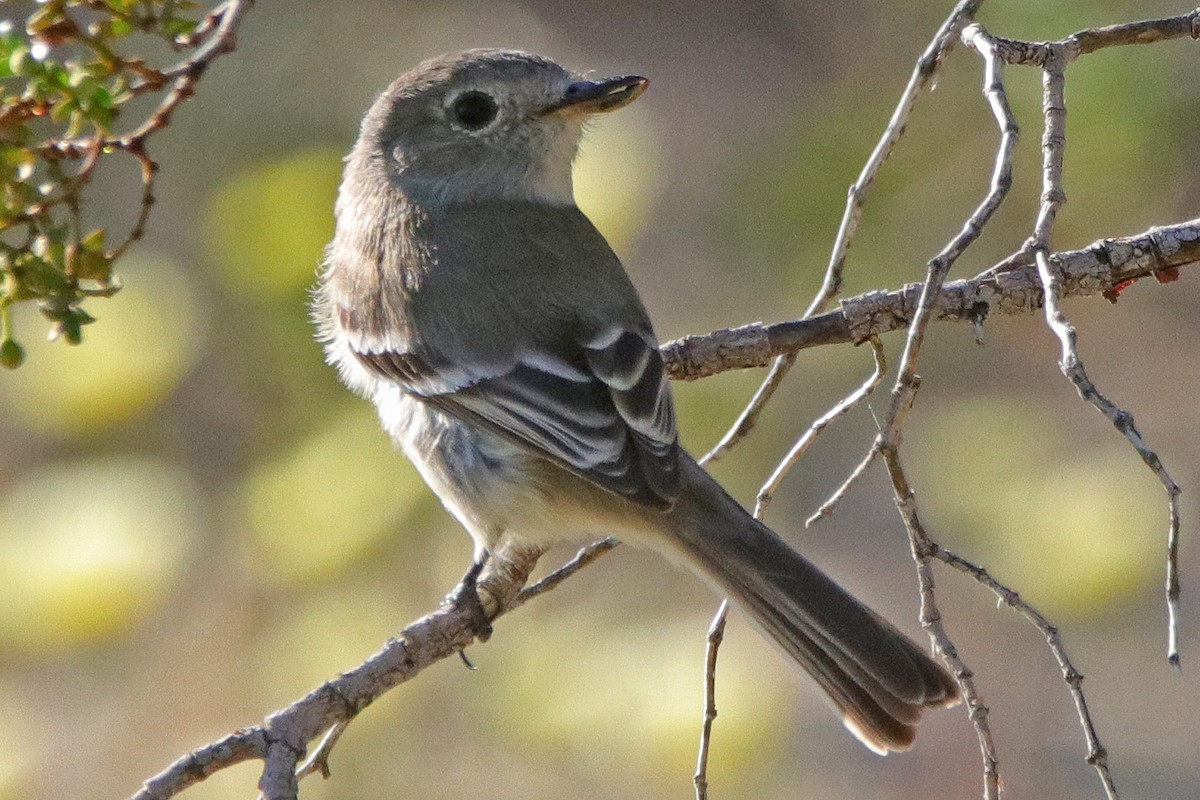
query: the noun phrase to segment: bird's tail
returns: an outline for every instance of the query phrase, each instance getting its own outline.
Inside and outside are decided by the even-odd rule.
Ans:
[[[915,727],[924,708],[955,705],[959,692],[951,677],[921,649],[880,616],[863,605],[746,512],[689,457],[683,467],[683,491],[673,515],[673,541],[687,563],[717,585],[772,640],[814,678],[838,710],[845,725],[869,748],[881,754],[909,748],[915,736]]]

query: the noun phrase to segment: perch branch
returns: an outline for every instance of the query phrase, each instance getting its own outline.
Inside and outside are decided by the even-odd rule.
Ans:
[[[436,661],[453,656],[475,640],[473,615],[470,610],[451,605],[442,608],[406,626],[397,638],[389,640],[380,651],[355,668],[323,684],[293,704],[267,717],[261,724],[245,729],[183,756],[158,775],[148,780],[130,800],[165,800],[223,768],[251,759],[263,759],[265,763],[259,788],[266,800],[296,797],[296,771],[309,742],[354,717],[385,692],[411,679]],[[488,568],[478,585],[480,596],[490,616],[496,617],[508,611],[538,560],[541,550],[510,551],[489,560]],[[328,747],[318,746],[322,759],[328,755]]]

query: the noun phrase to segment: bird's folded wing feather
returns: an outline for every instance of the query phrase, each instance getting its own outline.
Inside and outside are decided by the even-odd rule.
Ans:
[[[509,364],[442,363],[437,353],[356,352],[356,357],[377,374],[401,383],[407,391],[466,423],[480,425],[633,502],[665,510],[673,504],[679,479],[676,426],[670,392],[655,341],[651,333],[612,327],[584,341],[563,340],[514,354]]]

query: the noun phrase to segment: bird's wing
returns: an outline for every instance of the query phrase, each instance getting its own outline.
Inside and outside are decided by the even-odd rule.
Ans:
[[[480,425],[630,501],[664,510],[673,504],[679,479],[676,425],[669,386],[653,333],[614,326],[584,340],[564,339],[540,343],[536,349],[515,352],[507,364],[478,364],[444,361],[439,353],[356,352],[357,358],[376,374],[404,385],[406,390],[466,423]]]

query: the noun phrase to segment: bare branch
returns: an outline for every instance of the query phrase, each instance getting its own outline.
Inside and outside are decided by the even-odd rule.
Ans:
[[[918,61],[884,131],[856,180],[848,190],[846,204],[822,285],[801,318],[805,320],[824,311],[841,290],[846,256],[861,217],[866,194],[882,167],[904,134],[908,120],[919,96],[934,80],[946,56],[953,47],[960,32],[974,17],[984,0],[960,0],[935,35]],[[796,361],[796,350],[789,350],[778,354],[767,376],[735,423],[701,462],[715,461],[751,431],[763,409]]]
[[[940,610],[936,603],[934,578],[930,560],[941,548],[928,537],[919,515],[914,495],[900,462],[898,449],[884,440],[878,448],[892,483],[895,502],[909,535],[912,556],[917,568],[920,597],[920,622],[934,643],[935,649],[949,664],[955,679],[961,690],[968,715],[976,734],[983,763],[984,800],[999,800],[1001,781],[999,773],[997,752],[990,728],[989,711],[974,682],[974,672],[962,659],[944,627]]]
[[[598,559],[619,545],[620,541],[614,535],[591,543],[580,549],[572,559],[556,570],[534,584],[523,589],[508,607],[509,612],[539,595],[556,588],[561,582]]]
[[[827,500],[821,504],[816,511],[805,520],[805,528],[809,527],[832,514],[836,507],[854,485],[863,475],[878,455],[878,448],[871,447],[843,482],[838,486]]]
[[[409,680],[435,662],[456,654],[475,640],[471,610],[448,605],[406,626],[397,638],[389,640],[380,651],[355,668],[323,684],[303,698],[268,717],[262,724],[246,729],[186,755],[146,783],[130,800],[165,800],[223,768],[251,759],[264,759],[265,765],[259,788],[267,800],[295,797],[296,771],[309,743],[337,724],[349,721],[385,692]],[[512,550],[492,556],[477,588],[487,611],[494,618],[508,611],[541,554],[541,550]]]
[[[215,772],[248,760],[265,758],[268,744],[265,732],[259,727],[238,731],[217,741],[184,755],[159,774],[147,780],[131,800],[155,800],[173,797],[188,787],[205,779]]]
[[[1059,50],[1069,63],[1079,56],[1112,46],[1146,44],[1185,37],[1200,40],[1200,8],[1181,16],[1119,24],[1110,26],[1083,30],[1053,42],[1030,42],[994,37],[1000,57],[1008,63],[1015,65],[1030,65],[1044,68],[1055,50]]]
[[[997,580],[985,569],[941,547],[936,547],[931,556],[966,574],[996,594],[1000,601],[1012,608],[1039,630],[1044,636],[1048,647],[1058,663],[1075,705],[1088,747],[1087,762],[1097,767],[1107,796],[1111,799],[1117,797],[1115,786],[1107,766],[1107,753],[1097,735],[1082,689],[1083,675],[1074,666],[1068,656],[1058,628],[1016,592]]]
[[[925,284],[915,283],[890,292],[872,291],[842,301],[838,310],[810,318],[765,325],[757,324],[686,337],[663,344],[661,349],[667,371],[675,380],[696,380],[730,370],[766,366],[772,356],[816,346],[852,343],[908,327]],[[1200,218],[1125,237],[1100,240],[1083,249],[1052,254],[1048,259],[1061,273],[1062,297],[1114,296],[1132,282],[1151,276],[1168,283],[1179,269],[1200,263]],[[946,283],[935,303],[936,320],[976,323],[994,314],[1031,314],[1042,308],[1044,291],[1035,265]]]
[[[726,598],[722,601],[710,626],[707,636],[705,667],[705,699],[702,729],[697,759],[697,767],[693,778],[696,800],[707,800],[708,794],[707,768],[711,742],[713,723],[718,713],[715,700],[716,684],[716,672],[719,649],[723,642],[730,601]]]
[[[1060,267],[1049,258],[1053,228],[1057,213],[1067,199],[1063,184],[1063,166],[1066,138],[1065,69],[1079,54],[1112,45],[1162,40],[1187,35],[1200,39],[1200,8],[1191,14],[1180,17],[1114,26],[1097,31],[1077,33],[1059,42],[1015,48],[1018,55],[1030,58],[1043,67],[1043,183],[1042,200],[1030,245],[1044,293],[1045,320],[1061,344],[1060,369],[1075,387],[1080,397],[1100,411],[1123,435],[1163,485],[1168,497],[1168,513],[1166,601],[1168,612],[1168,662],[1177,667],[1180,663],[1178,640],[1180,582],[1178,572],[1178,549],[1180,520],[1179,497],[1181,490],[1137,429],[1132,414],[1113,403],[1091,381],[1078,354],[1076,332],[1059,305],[1063,294]],[[1102,779],[1106,777],[1106,770],[1098,763]],[[1114,288],[1111,298],[1120,292]]]
[[[815,421],[810,426],[781,461],[758,492],[754,516],[761,520],[764,516],[774,494],[788,473],[792,470],[821,432],[839,417],[849,412],[873,393],[882,382],[887,369],[886,357],[882,345],[877,337],[872,337],[869,341],[872,348],[874,360],[874,370],[864,383]]]

